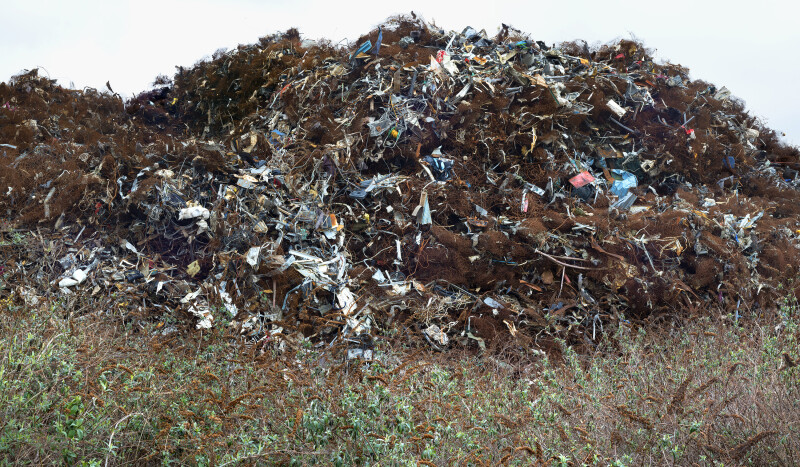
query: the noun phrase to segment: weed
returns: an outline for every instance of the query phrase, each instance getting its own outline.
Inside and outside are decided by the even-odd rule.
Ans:
[[[252,463],[362,465],[457,464],[549,462],[553,465],[730,464],[796,464],[800,459],[800,382],[797,366],[780,365],[784,354],[797,361],[797,306],[787,301],[781,309],[780,326],[756,326],[748,330],[724,320],[699,320],[667,337],[619,326],[594,353],[579,353],[565,341],[558,342],[560,360],[539,359],[523,367],[511,365],[487,356],[476,359],[468,355],[412,353],[402,344],[379,343],[375,350],[378,361],[360,366],[336,364],[345,348],[320,349],[304,339],[294,351],[256,356],[223,328],[201,335],[173,335],[166,342],[156,326],[126,328],[100,316],[75,318],[68,303],[41,304],[37,309],[0,313],[0,461],[92,465],[100,463],[225,464]]]

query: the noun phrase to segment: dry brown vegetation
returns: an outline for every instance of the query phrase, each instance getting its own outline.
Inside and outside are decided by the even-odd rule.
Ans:
[[[204,333],[163,333],[170,325],[126,322],[117,310],[75,314],[79,302],[41,304],[34,308],[6,302],[0,315],[0,458],[19,464],[102,463],[110,460],[112,465],[202,464],[378,465],[416,463],[431,465],[795,465],[800,459],[800,371],[782,364],[782,353],[797,360],[798,309],[786,305],[786,320],[777,330],[769,326],[740,327],[727,320],[700,320],[682,327],[660,326],[655,333],[621,324],[594,352],[579,354],[560,340],[548,356],[511,346],[480,358],[463,352],[440,353],[407,347],[403,334],[382,339],[371,362],[345,361],[346,345],[317,345],[305,340],[293,352],[261,351],[224,327]]]

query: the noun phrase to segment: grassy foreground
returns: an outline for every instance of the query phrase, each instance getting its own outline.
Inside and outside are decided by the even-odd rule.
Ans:
[[[578,354],[562,343],[560,352],[511,366],[499,357],[475,356],[456,350],[441,354],[404,348],[401,344],[378,343],[373,363],[344,363],[342,348],[317,347],[306,340],[283,352],[241,343],[222,326],[207,334],[185,330],[165,335],[163,323],[123,325],[110,311],[73,317],[64,305],[19,306],[7,299],[0,310],[0,463],[90,465],[194,464],[201,465],[476,465],[489,464],[532,465],[800,465],[800,374],[798,349],[800,312],[795,306],[783,306],[783,324],[734,326],[730,320],[695,320],[681,327],[648,332],[621,325],[592,355]]]

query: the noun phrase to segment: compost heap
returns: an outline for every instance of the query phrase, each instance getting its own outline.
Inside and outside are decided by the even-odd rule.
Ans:
[[[159,79],[152,90],[125,101],[111,91],[65,89],[33,70],[0,85],[0,213],[2,217],[2,296],[34,306],[55,299],[76,302],[75,316],[91,312],[166,323],[163,334],[227,325],[249,341],[278,346],[308,337],[321,341],[362,336],[392,335],[438,348],[465,346],[476,349],[510,342],[531,347],[536,335],[559,335],[577,343],[597,342],[610,322],[723,313],[742,320],[774,315],[798,266],[798,150],[780,144],[777,135],[748,114],[727,89],[689,78],[687,68],[655,62],[642,44],[625,40],[591,50],[581,41],[550,47],[506,26],[492,39],[482,31],[447,32],[416,18],[392,18],[347,48],[301,39],[296,30],[264,38]]]

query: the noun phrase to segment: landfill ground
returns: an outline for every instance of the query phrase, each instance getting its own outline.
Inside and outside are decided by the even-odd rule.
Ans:
[[[670,461],[795,464],[798,454],[797,415],[796,280],[800,259],[799,149],[787,146],[724,87],[695,79],[680,65],[656,62],[642,43],[625,40],[591,48],[581,41],[550,46],[506,25],[493,37],[476,30],[445,31],[416,17],[393,17],[348,47],[302,39],[297,29],[269,36],[157,78],[152,89],[125,101],[111,89],[67,89],[33,69],[0,84],[0,298],[3,302],[3,339],[31,326],[42,340],[19,333],[41,352],[61,336],[91,340],[91,328],[105,341],[74,347],[63,397],[48,407],[67,464],[92,457],[74,424],[105,395],[109,377],[135,380],[155,367],[189,377],[198,394],[160,386],[156,389],[205,400],[199,410],[185,408],[161,419],[156,409],[123,435],[126,449],[105,453],[120,463],[218,463],[236,459],[205,436],[225,438],[255,410],[251,385],[292,392],[285,400],[259,396],[284,412],[275,440],[243,448],[237,462],[308,463],[342,448],[343,464],[378,463],[405,437],[402,459],[441,464],[517,462],[606,464],[630,454],[632,465],[662,462],[646,456],[683,446]],[[612,357],[623,355],[627,366],[640,350],[660,381],[636,381],[606,406],[620,419],[593,434],[586,410],[564,406],[544,415],[521,403],[505,408],[533,412],[463,423],[496,427],[448,454],[435,449],[444,434],[425,429],[420,408],[408,411],[409,430],[378,435],[383,447],[367,451],[352,420],[324,419],[306,391],[335,383],[337,399],[319,394],[319,404],[366,403],[343,389],[354,383],[362,393],[415,391],[409,367],[432,366],[417,383],[434,388],[468,368],[476,380],[459,380],[463,391],[482,391],[495,384],[530,402],[532,393],[557,396],[533,381],[545,374],[562,390],[593,368],[624,374]],[[740,361],[714,354],[730,366],[709,368],[711,353],[690,364],[684,355],[710,351],[710,343],[752,359],[745,379],[775,383],[763,401],[772,418],[727,409],[736,397],[728,386]],[[36,442],[2,435],[22,427],[0,422],[0,456],[33,455]],[[690,333],[704,338],[678,345],[685,357],[651,361],[653,349]],[[555,438],[537,438],[535,426],[521,427],[530,415],[563,417],[564,425],[548,425]],[[27,354],[9,339],[1,370],[47,384],[10,362]],[[241,373],[247,386],[234,397],[225,386]],[[117,420],[133,423],[135,410],[117,405]],[[706,410],[692,432],[680,417]],[[107,364],[91,357],[97,348],[115,355]],[[584,437],[600,457],[577,453]],[[628,422],[646,433],[625,442]],[[350,438],[315,436],[314,422],[325,436],[341,428]],[[143,363],[141,352],[176,360]],[[689,389],[698,406],[680,409]],[[461,420],[449,407],[438,417]],[[154,440],[167,440],[163,451],[153,451]],[[131,357],[141,368],[119,369]],[[203,354],[208,367],[187,362]],[[660,409],[659,421],[640,413]],[[151,441],[132,440],[134,431]],[[471,455],[482,447],[489,457]]]

